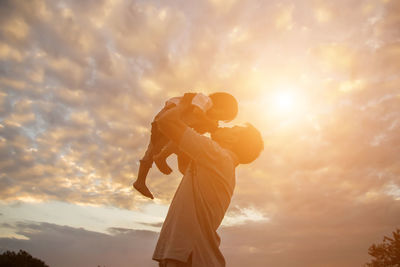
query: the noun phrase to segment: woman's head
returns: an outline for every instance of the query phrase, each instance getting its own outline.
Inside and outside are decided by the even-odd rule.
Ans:
[[[222,146],[230,150],[235,153],[238,158],[240,164],[245,164],[250,163],[256,159],[264,148],[264,145],[262,137],[259,131],[255,127],[248,123],[244,126],[235,126],[231,128],[226,127],[220,128],[212,134],[212,139],[217,142]]]
[[[236,99],[231,94],[223,92],[217,92],[215,93],[209,95],[209,96],[212,101],[213,105],[212,106],[207,112],[207,114],[211,119],[218,120],[226,121],[227,122],[232,120],[236,117],[238,110],[238,104]]]

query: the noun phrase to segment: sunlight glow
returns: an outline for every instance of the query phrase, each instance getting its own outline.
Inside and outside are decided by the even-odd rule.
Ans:
[[[261,120],[277,123],[282,126],[285,125],[290,125],[294,126],[303,121],[306,117],[308,110],[309,110],[306,103],[309,97],[304,90],[296,85],[286,83],[274,84],[276,85],[266,86],[263,90],[263,92],[260,96],[257,107],[258,113],[254,114],[260,114]]]
[[[279,111],[284,112],[292,110],[294,107],[295,101],[293,93],[292,93],[288,91],[281,91],[276,93],[273,100],[275,105],[275,108]]]

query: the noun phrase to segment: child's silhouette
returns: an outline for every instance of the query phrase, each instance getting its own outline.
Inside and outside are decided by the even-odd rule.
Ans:
[[[166,174],[173,172],[166,162],[167,157],[173,153],[178,153],[177,144],[173,143],[159,131],[156,123],[157,117],[161,115],[167,110],[179,104],[185,106],[185,111],[182,120],[189,126],[198,132],[202,134],[206,132],[212,132],[218,128],[218,121],[221,120],[228,122],[235,118],[237,113],[238,107],[236,99],[230,94],[222,92],[218,92],[206,96],[200,93],[187,93],[182,97],[177,97],[169,99],[165,104],[164,108],[158,113],[152,123],[151,134],[151,139],[145,154],[143,158],[141,159],[137,178],[133,185],[135,189],[145,196],[154,199],[153,195],[146,186],[146,178],[149,170],[154,162],[160,171]]]

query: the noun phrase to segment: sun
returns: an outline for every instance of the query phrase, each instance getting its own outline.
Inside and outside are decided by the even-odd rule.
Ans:
[[[273,95],[273,99],[272,99],[274,107],[277,111],[282,112],[288,112],[293,110],[295,106],[295,97],[293,92],[289,91],[278,91]]]
[[[293,123],[302,121],[305,117],[307,113],[306,96],[301,88],[297,86],[293,85],[276,85],[265,89],[263,93],[260,94],[258,102],[258,111],[262,116],[264,120],[275,120],[287,123],[288,122],[293,122]]]
[[[299,107],[299,96],[297,95],[297,91],[295,88],[289,87],[285,87],[281,88],[278,88],[272,92],[268,95],[270,106],[273,112],[277,115],[287,115],[292,114],[298,111]]]

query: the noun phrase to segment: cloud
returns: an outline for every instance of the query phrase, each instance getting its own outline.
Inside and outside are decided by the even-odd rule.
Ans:
[[[201,11],[194,17],[190,16],[194,11],[188,7],[178,8],[174,5],[158,5],[154,3],[126,2],[116,3],[105,1],[88,3],[78,11],[76,1],[56,5],[47,1],[28,2],[5,2],[4,7],[8,15],[2,19],[3,35],[3,65],[7,64],[7,73],[3,74],[0,81],[5,89],[2,95],[2,136],[9,142],[1,148],[4,156],[14,155],[12,161],[3,158],[7,172],[2,175],[23,181],[26,173],[33,172],[39,192],[34,196],[83,202],[87,201],[85,191],[96,196],[92,200],[106,199],[116,205],[131,207],[130,194],[120,190],[128,187],[134,178],[137,167],[133,164],[140,158],[148,140],[149,123],[166,98],[190,89],[229,88],[244,103],[251,103],[268,88],[258,88],[263,80],[272,87],[280,77],[288,75],[308,75],[295,61],[300,59],[321,61],[309,63],[310,70],[316,70],[313,84],[307,83],[304,91],[320,110],[309,108],[314,117],[312,122],[303,121],[296,126],[304,129],[285,133],[292,141],[280,137],[286,129],[269,136],[271,145],[267,148],[279,153],[273,156],[267,149],[263,160],[289,162],[298,168],[319,169],[327,165],[362,164],[378,164],[376,158],[362,155],[380,155],[387,166],[392,154],[384,144],[387,140],[397,142],[391,131],[385,133],[379,147],[370,147],[369,143],[382,132],[378,129],[382,124],[394,125],[394,117],[383,121],[374,116],[374,110],[379,110],[381,116],[396,114],[396,98],[381,105],[362,111],[358,108],[367,105],[385,92],[392,92],[396,89],[389,83],[376,90],[377,83],[365,75],[375,72],[375,78],[381,78],[396,71],[397,44],[388,41],[372,52],[359,41],[360,46],[353,46],[352,31],[337,23],[341,33],[332,33],[332,39],[341,37],[342,32],[349,32],[349,40],[325,42],[319,27],[335,27],[331,24],[317,27],[309,24],[302,7],[289,2],[283,5],[273,3],[271,9],[266,8],[283,28],[292,27],[291,33],[278,36],[276,40],[268,37],[268,33],[277,33],[283,29],[268,26],[272,21],[264,21],[263,8],[258,9],[232,2],[229,10],[223,11],[227,21],[220,21],[215,14],[206,19]],[[383,4],[376,15],[371,11],[358,14],[354,19],[359,23],[367,16],[380,16],[375,24],[363,25],[371,31],[381,23],[396,23],[391,10]],[[242,104],[239,119],[246,120],[249,114],[262,112]],[[253,116],[264,131],[276,125],[265,125],[265,121],[276,123],[267,116]],[[229,20],[229,14],[252,16],[254,20]],[[341,2],[334,6],[321,4],[327,10],[346,10]],[[174,186],[164,187],[163,200],[170,199]],[[201,8],[219,8],[218,3],[198,3]],[[168,186],[157,181],[158,174],[154,173],[150,180],[153,185]],[[284,56],[273,53],[275,44],[281,44]],[[338,81],[323,82],[331,74],[341,77]],[[20,192],[29,195],[31,185],[28,181]],[[342,14],[332,11],[335,15],[349,20],[351,15],[347,11]],[[363,56],[373,55],[369,66],[364,66]],[[339,92],[338,88],[352,88],[359,83],[358,90],[346,89],[347,95]],[[188,27],[190,23],[205,22],[202,28]],[[261,30],[260,25],[265,26],[266,33],[262,36],[252,29]],[[12,194],[4,192],[5,199],[13,200]],[[90,11],[88,16],[82,16],[82,8]],[[356,124],[360,115],[366,125]],[[268,164],[278,172],[281,165]],[[272,47],[260,49],[268,40]],[[250,92],[242,93],[249,85],[254,86]],[[359,77],[344,78],[350,72]],[[316,91],[317,86],[324,86],[328,89]],[[16,56],[24,49],[26,57]],[[56,19],[56,23],[48,24],[49,18]],[[112,191],[122,193],[118,199]],[[349,145],[354,149],[344,154]],[[297,38],[299,42],[297,47],[292,44]],[[318,141],[309,137],[314,135],[318,136]],[[307,157],[302,157],[303,151],[307,151]],[[382,70],[375,71],[381,63]],[[177,185],[178,175],[173,180]],[[24,60],[23,65],[16,61]]]
[[[140,224],[147,226],[155,227],[160,228],[162,226],[163,222],[151,223],[143,223],[143,222]]]
[[[155,266],[155,262],[152,262],[151,257],[156,240],[157,234],[153,232],[128,229],[125,231],[118,230],[112,231],[112,234],[105,234],[89,231],[82,228],[77,228],[45,223],[19,223],[15,226],[18,230],[19,234],[29,238],[25,240],[9,238],[0,238],[0,244],[1,250],[17,250],[22,249],[27,251],[34,256],[44,260],[49,266],[87,266],[92,265],[109,266],[113,265],[124,266]]]
[[[239,227],[225,228],[221,231],[222,245],[222,250],[227,260],[227,265],[232,266],[241,266],[245,265],[260,266],[271,265],[278,266],[350,266],[361,265],[368,261],[368,256],[367,251],[370,244],[379,240],[379,237],[372,235],[367,237],[356,232],[348,232],[344,230],[346,228],[338,229],[333,236],[327,229],[321,231],[317,230],[311,226],[297,226],[293,228],[289,226],[258,224],[249,224],[245,227],[241,226]]]
[[[389,227],[376,226],[380,228],[378,235],[375,229],[365,229],[367,222],[361,225],[351,224],[341,224],[348,220],[344,216],[341,223],[326,223],[323,231],[316,229],[313,225],[300,223],[296,221],[283,224],[266,222],[249,222],[243,225],[224,227],[219,230],[222,240],[221,249],[225,256],[228,265],[234,267],[250,264],[254,266],[264,266],[268,264],[276,266],[319,266],[323,265],[334,266],[355,266],[367,262],[369,257],[367,253],[368,247],[381,239],[383,235],[393,230]],[[153,266],[157,264],[151,258],[158,236],[155,232],[122,228],[112,228],[108,229],[109,234],[100,233],[77,228],[45,223],[21,222],[14,225],[7,224],[2,226],[16,229],[20,235],[27,239],[0,238],[0,244],[1,250],[17,250],[22,249],[43,260],[49,265],[66,266],[110,265],[127,266]],[[377,217],[373,213],[361,214],[364,212],[356,212],[353,216],[363,219],[372,219]]]
[[[268,218],[268,222],[237,226],[238,231],[266,228],[268,233],[285,233],[282,243],[278,234],[270,236],[264,235],[242,247],[244,253],[258,254],[253,265],[261,265],[264,250],[275,254],[275,266],[291,265],[290,259],[304,260],[299,249],[307,244],[324,249],[321,258],[310,259],[309,266],[321,264],[330,244],[336,249],[332,257],[346,253],[336,245],[344,240],[335,237],[361,239],[347,242],[355,255],[350,261],[339,261],[336,266],[345,266],[364,261],[361,248],[397,224],[392,214],[398,214],[398,194],[395,189],[400,183],[397,166],[399,115],[399,3],[395,1],[302,1],[270,1],[249,5],[241,1],[199,1],[183,4],[173,1],[166,3],[134,1],[36,1],[1,1],[0,8],[0,197],[6,201],[59,201],[133,209],[140,209],[147,201],[130,189],[138,168],[138,160],[142,157],[149,139],[151,121],[166,99],[190,91],[229,91],[239,99],[239,115],[235,123],[250,121],[262,131],[266,146],[261,157],[251,165],[238,167],[236,189],[228,214],[247,223],[246,210]],[[176,171],[168,178],[152,168],[147,184],[157,197],[157,203],[169,203],[181,177]],[[278,113],[270,96],[281,90],[294,91],[299,105],[292,112]],[[132,234],[122,229],[113,229],[115,236]],[[228,259],[240,260],[228,249]],[[282,257],[282,251],[290,251],[294,257]],[[328,245],[319,244],[319,238],[327,238]],[[367,215],[379,213],[381,218],[373,219]],[[146,226],[160,227],[160,223]],[[175,159],[169,162],[176,167]],[[382,213],[389,206],[390,212]]]

